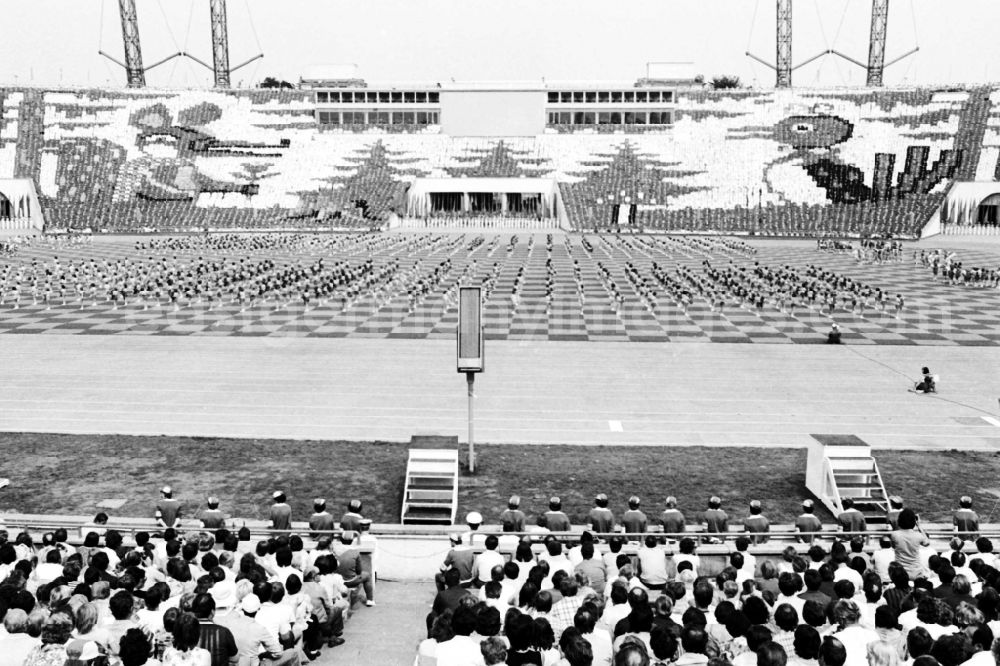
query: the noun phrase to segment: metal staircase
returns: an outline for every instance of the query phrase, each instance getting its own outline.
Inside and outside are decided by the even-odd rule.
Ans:
[[[458,451],[450,449],[411,449],[409,453],[401,514],[401,524],[454,524],[457,509],[458,459]]]
[[[806,486],[835,516],[843,511],[842,499],[849,498],[854,499],[854,506],[863,513],[869,525],[885,524],[888,507],[888,498],[877,463],[871,453],[871,447],[855,436],[831,435],[813,435],[816,443],[811,444],[808,453]]]

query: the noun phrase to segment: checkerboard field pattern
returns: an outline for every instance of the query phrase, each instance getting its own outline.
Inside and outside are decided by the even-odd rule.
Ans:
[[[757,254],[703,253],[686,244],[661,237],[644,238],[554,235],[551,253],[547,250],[545,234],[521,234],[511,250],[511,235],[486,236],[486,241],[475,245],[472,233],[431,244],[432,235],[390,234],[369,253],[360,251],[277,255],[259,251],[230,253],[227,257],[271,257],[279,264],[323,256],[358,264],[371,256],[377,266],[395,258],[403,269],[426,273],[446,259],[452,262],[447,276],[428,296],[412,306],[406,292],[380,303],[365,295],[344,309],[340,300],[312,305],[264,303],[243,310],[235,304],[182,303],[178,309],[167,305],[130,303],[116,309],[109,304],[56,299],[49,307],[23,299],[17,310],[8,302],[0,308],[0,332],[14,334],[169,335],[446,338],[454,336],[458,313],[443,294],[467,270],[464,282],[476,285],[496,272],[494,286],[483,310],[487,339],[582,341],[794,343],[823,344],[834,320],[841,326],[844,344],[885,345],[1000,345],[1000,290],[950,285],[910,259],[915,249],[948,247],[948,239],[905,246],[905,262],[881,265],[860,264],[850,255],[818,252],[813,242],[752,240]],[[699,271],[706,257],[716,266],[764,264],[776,268],[815,265],[887,291],[891,299],[901,293],[907,302],[901,317],[869,308],[862,316],[838,308],[832,318],[806,307],[782,313],[769,303],[761,313],[731,303],[718,312],[698,296],[686,313],[661,290],[655,309],[645,305],[624,271],[630,263],[649,281],[652,261],[672,274],[678,263]],[[29,248],[0,264],[75,258],[176,257],[182,262],[212,255],[204,251],[136,251],[134,238],[96,238],[91,244],[72,248]],[[960,259],[968,266],[1000,266],[1000,244],[958,249]],[[605,267],[624,298],[620,307],[614,307],[598,268]],[[551,305],[546,302],[547,259],[554,271]],[[510,297],[520,267],[524,268],[519,300]],[[576,259],[585,296],[583,302],[573,274]]]

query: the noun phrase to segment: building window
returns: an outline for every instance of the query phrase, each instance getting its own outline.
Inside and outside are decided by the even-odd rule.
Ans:
[[[635,103],[635,95],[634,91],[625,91],[624,94],[624,103]]]
[[[648,97],[647,92],[643,91],[636,91],[635,95],[637,103],[643,103],[647,102]]]
[[[572,124],[572,113],[568,112],[559,112],[559,123],[567,125]]]
[[[611,103],[622,103],[622,91],[611,91]]]
[[[318,92],[316,102],[320,104],[324,104],[328,103],[329,99],[329,94],[326,92]]]
[[[674,103],[674,93],[671,91],[665,91],[662,93],[663,99],[661,100],[665,103]]]
[[[404,124],[410,125],[415,124],[415,116],[414,112],[410,111],[406,111],[403,115],[404,115]]]
[[[624,124],[628,125],[632,125],[636,124],[635,119],[636,114],[632,112],[624,112],[623,115]]]
[[[427,101],[427,93],[425,92],[417,92],[416,95],[416,102],[419,103],[426,103]]]
[[[404,103],[415,103],[415,92],[404,92]]]
[[[602,125],[606,125],[610,123],[610,112],[599,112],[597,115],[597,124]]]
[[[659,103],[661,100],[661,95],[660,91],[649,91],[648,96],[649,102],[654,103]]]
[[[596,103],[597,99],[597,95],[596,92],[585,92],[585,99],[587,103]]]
[[[416,121],[418,125],[426,125],[427,123],[428,114],[425,112],[416,112]]]
[[[572,94],[569,92],[560,92],[560,103],[572,103]]]
[[[584,125],[594,125],[596,122],[596,116],[595,112],[584,112],[583,117],[584,115]]]
[[[639,125],[645,125],[647,122],[647,112],[638,112],[633,115],[635,116],[634,120],[634,124]]]
[[[377,120],[377,124],[382,125],[390,125],[390,116],[389,112],[378,112],[376,115]]]
[[[583,103],[584,99],[584,94],[581,90],[573,93],[573,99],[574,103]]]
[[[552,104],[553,103],[559,103],[559,92],[549,91],[547,95],[548,103]]]
[[[610,117],[610,124],[615,125],[622,125],[622,116],[621,112],[611,112]]]
[[[390,97],[389,92],[385,91],[385,92],[377,92],[378,98],[378,103],[383,104],[388,104],[390,101]]]
[[[402,103],[402,92],[394,91],[390,93],[391,97],[391,103]]]
[[[610,93],[606,91],[602,91],[598,93],[598,103],[608,103],[610,100]]]
[[[431,120],[431,124],[435,125],[439,124],[439,113],[437,112],[433,112],[430,114]],[[431,93],[435,95],[437,94],[435,93]]]

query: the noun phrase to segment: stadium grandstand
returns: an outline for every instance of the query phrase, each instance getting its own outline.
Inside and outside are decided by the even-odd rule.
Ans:
[[[610,85],[442,84],[404,87],[357,83],[351,88],[312,87],[293,91],[140,91],[4,89],[0,95],[0,191],[4,191],[3,217],[52,231],[125,232],[278,229],[348,230],[432,226],[438,217],[480,221],[487,228],[752,234],[779,237],[851,236],[872,235],[914,238],[971,227],[996,229],[994,180],[1000,168],[997,140],[997,91],[993,88],[885,90],[713,91],[639,82]]]
[[[1000,487],[1000,248],[1000,85],[990,81],[883,85],[884,70],[917,50],[886,60],[888,0],[873,0],[867,66],[837,50],[840,28],[818,57],[792,63],[792,0],[776,0],[776,63],[745,53],[775,72],[775,87],[703,80],[692,63],[648,63],[644,76],[614,80],[381,81],[349,65],[301,67],[297,81],[234,89],[233,74],[264,55],[230,64],[226,1],[210,0],[212,65],[181,41],[168,28],[176,3],[158,6],[175,53],[144,67],[135,0],[118,0],[124,57],[98,53],[124,69],[127,87],[5,83],[0,95],[0,666],[281,666],[349,664],[600,666],[995,666],[1000,663]],[[865,68],[866,86],[792,86],[793,71],[833,55]],[[214,87],[148,87],[146,73],[170,61],[211,69]],[[614,36],[577,47],[616,50]],[[601,7],[601,23],[621,18]]]

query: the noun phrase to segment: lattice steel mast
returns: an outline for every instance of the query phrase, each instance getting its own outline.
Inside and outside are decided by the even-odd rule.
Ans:
[[[226,0],[211,0],[210,5],[213,52],[213,65],[215,88],[230,88],[230,74],[227,23]]]
[[[777,0],[776,11],[776,88],[791,88],[792,78],[792,5],[791,0]]]
[[[124,66],[126,70],[128,87],[135,88],[145,87],[145,71],[143,65],[136,9],[134,0],[119,0],[125,60]]]
[[[888,0],[873,0],[872,7],[869,53],[867,72],[867,87],[881,87],[883,83],[883,77],[887,28]]]

